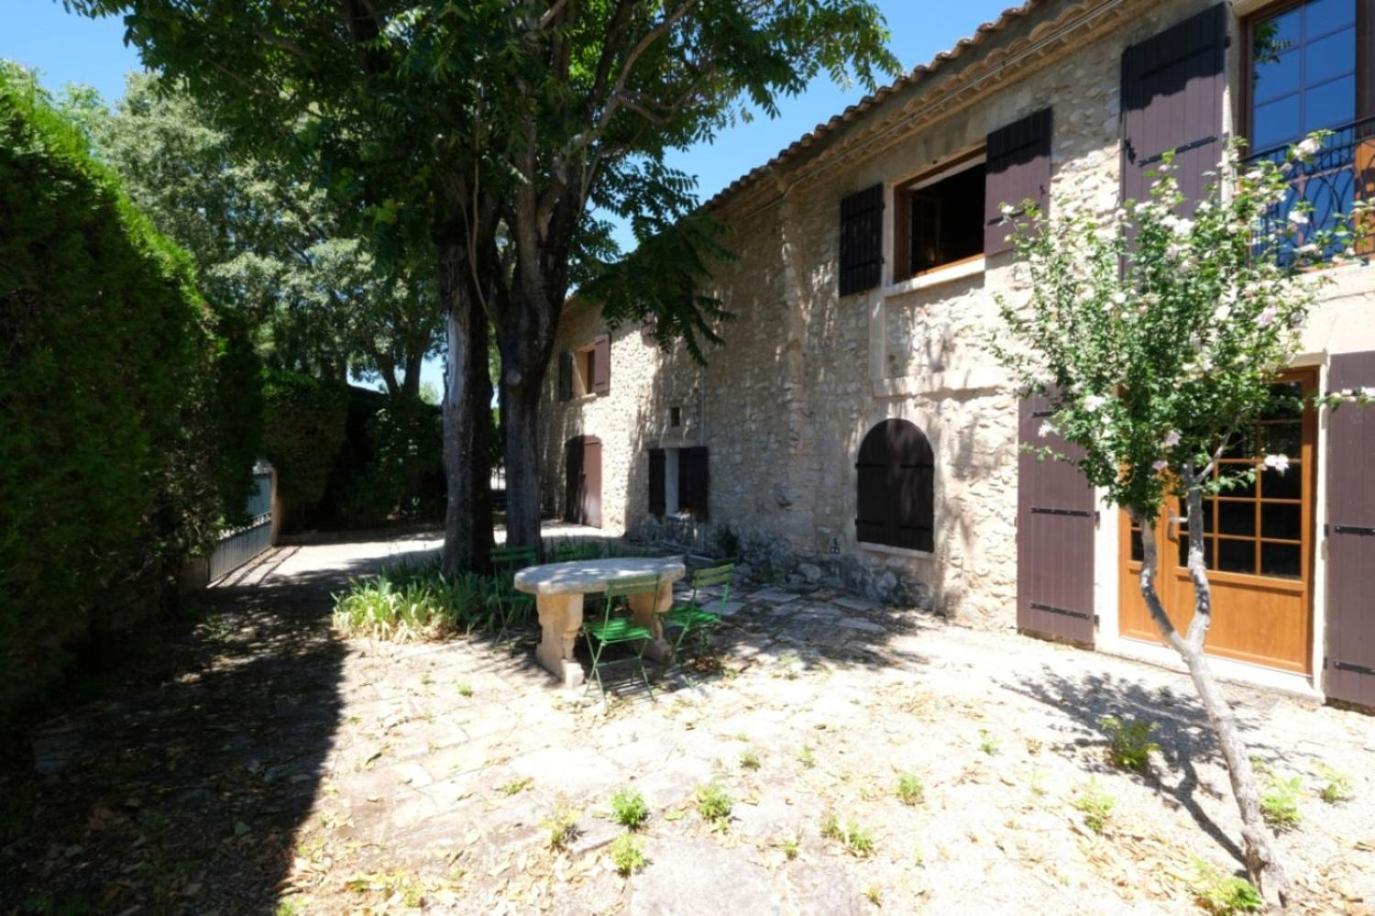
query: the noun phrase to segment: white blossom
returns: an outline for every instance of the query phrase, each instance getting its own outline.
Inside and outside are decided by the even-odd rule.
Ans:
[[[1296,226],[1303,226],[1307,225],[1309,221],[1307,215],[1299,209],[1293,209],[1288,216],[1288,221]],[[1287,194],[1287,188],[1285,193]]]
[[[1055,434],[1057,431],[1052,423],[1048,421],[1042,423],[1038,431],[1038,435],[1042,438],[1045,438]]]
[[[1170,430],[1162,442],[1162,449],[1169,450],[1173,448],[1181,441],[1181,435],[1178,430]]]
[[[1308,158],[1320,152],[1322,148],[1322,141],[1315,137],[1308,137],[1296,145],[1293,149],[1295,156],[1299,158]]]
[[[1282,454],[1270,454],[1265,456],[1264,461],[1264,466],[1275,470],[1282,475],[1286,472],[1290,464],[1288,457]]]
[[[1164,471],[1168,466],[1168,462],[1163,459],[1159,459],[1152,463],[1153,470],[1159,473]]]
[[[1256,316],[1256,325],[1262,328],[1268,327],[1275,322],[1278,316],[1278,309],[1273,305],[1268,305]]]
[[[1088,395],[1083,399],[1082,404],[1083,408],[1089,412],[1097,412],[1106,403],[1107,399],[1099,395]]]

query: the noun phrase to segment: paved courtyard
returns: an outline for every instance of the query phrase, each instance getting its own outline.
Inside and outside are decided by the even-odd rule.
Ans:
[[[604,707],[595,692],[561,690],[532,660],[533,638],[398,644],[340,639],[329,630],[328,591],[389,557],[434,547],[424,536],[398,540],[283,548],[217,596],[131,696],[80,703],[36,732],[30,831],[0,857],[24,899],[55,904],[79,899],[102,911],[215,912],[697,913],[1032,912],[1198,912],[1191,885],[1201,861],[1228,873],[1239,869],[1238,824],[1226,777],[1183,675],[1003,633],[978,632],[827,591],[747,584],[720,635],[720,670],[660,678],[653,698],[629,685]],[[1300,824],[1278,838],[1304,912],[1375,913],[1375,718],[1231,687],[1250,747],[1277,779],[1301,778]],[[1150,719],[1162,748],[1145,777],[1109,767],[1099,718],[1107,714]],[[626,879],[611,866],[611,794],[629,785],[644,795],[650,814],[639,834],[646,865]],[[729,819],[709,822],[698,811],[696,792],[709,784],[730,797]],[[1332,805],[1317,798],[1333,769],[1350,777],[1352,800]],[[1102,833],[1091,830],[1077,798],[1111,798]],[[564,849],[550,848],[551,825],[570,824]],[[902,773],[921,780],[906,801],[896,791]]]

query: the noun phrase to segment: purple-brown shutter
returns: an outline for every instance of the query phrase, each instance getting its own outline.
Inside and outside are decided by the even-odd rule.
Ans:
[[[1324,663],[1324,690],[1329,698],[1375,708],[1375,474],[1375,408],[1346,405],[1329,412],[1325,461],[1327,472],[1327,522],[1325,530],[1327,554],[1326,647]],[[1328,389],[1334,392],[1375,385],[1375,350],[1331,356]]]
[[[990,133],[987,138],[984,253],[989,256],[1012,248],[1012,219],[1004,216],[1001,209],[1005,203],[1020,213],[1026,200],[1034,202],[1043,213],[1048,211],[1051,173],[1052,109],[1046,108]]]
[[[596,395],[608,395],[610,388],[610,369],[611,339],[609,334],[603,334],[596,338],[594,345],[592,389]]]
[[[883,185],[881,183],[841,199],[840,211],[839,295],[845,296],[879,286],[883,261],[882,244],[882,226],[884,207]]]
[[[1017,627],[1026,633],[1087,646],[1094,644],[1093,549],[1096,517],[1094,492],[1077,468],[1066,462],[1049,459],[1042,461],[1024,449],[1019,456],[1017,553],[1018,561]],[[1051,401],[1043,396],[1022,399],[1019,406],[1019,440],[1023,446],[1048,447],[1072,457],[1073,449],[1057,436],[1040,437],[1039,430],[1050,417]]]
[[[1165,153],[1175,150],[1175,176],[1186,199],[1197,200],[1210,181],[1203,173],[1216,170],[1223,150],[1222,125],[1225,80],[1226,4],[1217,4],[1124,51],[1122,59],[1122,199],[1146,200],[1149,196],[1150,171],[1159,166]]]
[[[649,454],[649,479],[648,512],[655,517],[662,517],[666,510],[666,472],[665,453],[663,449],[650,449]]]
[[[573,358],[571,352],[566,350],[559,353],[557,385],[559,401],[565,402],[571,399],[572,393]]]
[[[583,489],[582,516],[582,524],[596,528],[602,527],[601,496],[601,472],[602,468],[600,440],[594,436],[585,436],[582,440]]]

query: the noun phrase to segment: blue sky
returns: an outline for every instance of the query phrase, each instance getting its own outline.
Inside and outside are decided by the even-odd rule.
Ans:
[[[55,91],[71,81],[94,86],[110,102],[122,94],[125,73],[140,67],[137,53],[123,45],[123,27],[118,19],[91,20],[67,13],[58,0],[6,0],[6,27],[0,34],[0,56],[39,69],[44,83]],[[673,164],[699,178],[699,193],[704,200],[817,125],[859,99],[865,93],[857,86],[842,88],[821,76],[798,97],[781,100],[781,117],[739,124],[720,134],[712,145],[700,144],[675,156]],[[947,49],[1018,0],[965,0],[955,3],[926,0],[878,0],[891,32],[890,47],[905,69],[930,60],[938,52]],[[433,368],[426,377],[437,378]]]

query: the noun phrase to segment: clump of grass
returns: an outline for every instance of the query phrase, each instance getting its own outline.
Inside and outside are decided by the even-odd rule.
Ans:
[[[1098,723],[1109,739],[1108,756],[1114,766],[1144,774],[1149,770],[1151,754],[1160,750],[1160,746],[1150,736],[1159,727],[1155,722],[1133,719],[1124,719],[1109,715],[1101,718]]]
[[[532,777],[524,777],[515,779],[501,786],[499,790],[506,796],[513,796],[522,792],[531,787],[534,781]]]
[[[560,807],[548,818],[543,821],[543,825],[548,833],[548,847],[559,852],[568,849],[580,833],[577,824],[581,812],[570,807]]]
[[[982,728],[979,730],[980,740],[979,749],[984,753],[990,756],[996,755],[999,751],[998,741],[988,730]]]
[[[820,828],[820,834],[823,839],[831,839],[842,840],[844,835],[837,816],[834,811],[828,810],[823,813]]]
[[[866,888],[864,893],[867,900],[876,907],[882,908],[882,897],[880,889],[876,885],[871,885]]]
[[[874,850],[874,842],[871,834],[853,820],[848,821],[843,827],[834,811],[827,810],[823,815],[820,830],[821,838],[839,841],[852,855],[862,858],[871,855]]]
[[[474,692],[472,687],[467,682],[460,682],[456,687],[458,694],[464,698],[468,698],[472,697]]]
[[[611,802],[611,809],[616,822],[631,830],[638,829],[648,817],[648,809],[645,801],[640,792],[631,787],[624,787],[612,795]]]
[[[1195,859],[1195,876],[1190,886],[1199,904],[1205,909],[1216,916],[1230,916],[1234,914],[1260,911],[1264,902],[1256,888],[1247,880],[1224,872],[1208,863]]]
[[[474,574],[444,575],[436,564],[402,564],[385,569],[375,575],[351,580],[343,593],[334,596],[333,624],[342,634],[400,641],[421,638],[436,638],[489,625],[496,603],[497,578]]]
[[[896,789],[896,795],[901,802],[910,806],[915,806],[923,801],[925,788],[924,784],[920,777],[910,772],[900,772],[898,778]]]
[[[643,868],[647,863],[639,839],[627,832],[618,836],[612,843],[610,849],[611,860],[616,869],[624,878]]]
[[[715,827],[721,828],[725,827],[729,820],[733,806],[733,802],[729,795],[718,785],[714,783],[709,783],[698,787],[695,794],[697,810],[700,816]]]
[[[775,846],[782,851],[786,859],[790,861],[795,859],[799,853],[800,845],[800,837],[795,833],[785,835],[775,842]]]
[[[1296,776],[1285,780],[1273,772],[1265,771],[1265,787],[1259,799],[1260,810],[1265,821],[1274,829],[1281,832],[1296,828],[1302,819],[1298,804],[1302,791],[1301,777]]]
[[[1317,768],[1318,775],[1325,781],[1318,794],[1322,801],[1330,805],[1334,805],[1354,799],[1355,795],[1350,776],[1324,764],[1319,764]]]
[[[1115,798],[1100,788],[1095,777],[1090,779],[1072,801],[1072,806],[1083,814],[1085,823],[1093,832],[1101,834],[1105,828],[1115,804]]]
[[[761,766],[761,761],[757,752],[752,748],[747,748],[739,754],[739,764],[742,769],[751,770],[758,770]]]
[[[797,758],[798,762],[805,768],[809,769],[815,767],[816,763],[814,752],[810,745],[804,745],[798,753]]]

